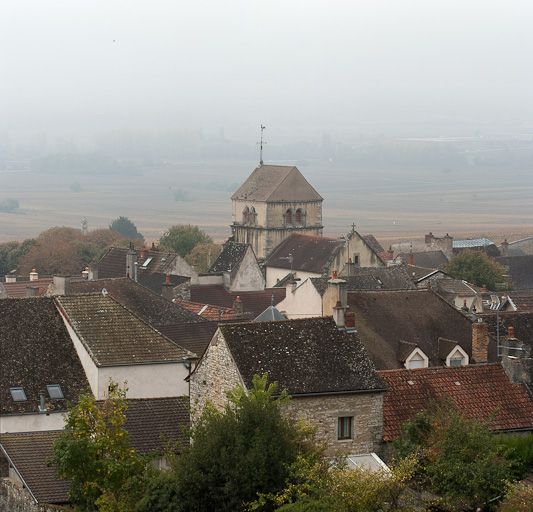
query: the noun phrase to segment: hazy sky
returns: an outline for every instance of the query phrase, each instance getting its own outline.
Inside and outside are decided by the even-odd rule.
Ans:
[[[461,132],[533,132],[533,5],[531,1],[451,0],[345,0],[244,0],[190,1],[168,0],[2,0],[0,18],[0,131],[15,136],[32,132],[76,137],[113,129],[217,129],[224,126],[227,136],[246,139],[250,131],[255,138],[260,121],[281,136],[386,132],[410,135],[452,135]]]

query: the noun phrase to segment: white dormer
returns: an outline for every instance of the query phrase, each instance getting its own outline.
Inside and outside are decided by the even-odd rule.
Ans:
[[[407,357],[404,364],[405,368],[409,369],[413,369],[426,368],[429,366],[429,359],[426,355],[420,348],[416,347]]]
[[[469,358],[467,353],[458,345],[447,355],[446,361],[446,366],[452,367],[465,366],[469,364]]]

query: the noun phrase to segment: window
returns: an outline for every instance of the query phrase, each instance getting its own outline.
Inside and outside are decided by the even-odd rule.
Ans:
[[[338,417],[338,440],[352,439],[352,431],[353,417],[346,416],[344,417]]]
[[[257,214],[255,208],[252,206],[249,211],[248,223],[251,225],[256,225],[257,221]]]
[[[26,401],[27,399],[24,389],[21,387],[14,387],[10,388],[10,391],[12,398],[15,402],[19,402]]]
[[[405,367],[408,369],[414,369],[425,368],[429,366],[429,359],[419,348],[415,348],[411,354],[407,358],[405,362]]]
[[[54,385],[47,385],[47,389],[50,399],[63,399],[64,397],[60,385],[56,384],[52,384]]]
[[[358,253],[354,253],[353,256],[353,260],[352,260],[355,266],[359,266],[360,264],[359,254]]]
[[[456,347],[448,356],[446,362],[448,366],[453,367],[457,367],[464,366],[468,365],[468,356],[460,347]]]
[[[148,257],[143,263],[141,266],[143,267],[141,268],[147,268],[150,263],[153,259],[153,257]]]
[[[285,218],[285,224],[288,225],[292,225],[293,223],[293,219],[292,210],[288,208],[284,216]]]
[[[246,225],[249,221],[250,213],[249,208],[246,206],[243,211],[242,216],[242,223]]]
[[[304,213],[302,209],[300,208],[298,208],[295,213],[295,224],[301,226],[304,224]]]

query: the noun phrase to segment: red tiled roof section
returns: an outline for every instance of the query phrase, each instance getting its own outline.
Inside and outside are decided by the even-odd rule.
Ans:
[[[257,316],[263,312],[268,306],[277,304],[285,298],[286,292],[286,288],[268,288],[258,291],[251,291],[229,292],[221,285],[191,285],[190,290],[190,297],[192,302],[232,308],[235,298],[239,296],[243,304],[243,309],[245,313],[251,313]]]
[[[42,278],[32,281],[20,281],[12,283],[2,283],[7,297],[10,298],[24,298],[28,296],[28,288],[37,288],[36,293],[31,296],[43,296],[47,291],[49,286],[52,282],[54,278],[50,277],[48,278]]]
[[[220,320],[233,320],[239,318],[240,315],[236,313],[234,309],[222,306],[188,301],[178,298],[173,301],[189,311],[206,319],[215,321]]]
[[[529,429],[533,430],[533,402],[522,385],[512,383],[499,363],[474,365],[457,368],[442,367],[411,370],[389,370],[377,372],[387,385],[388,389],[384,397],[384,441],[390,441],[399,437],[404,423],[412,418],[419,412],[438,401],[449,400],[468,418],[488,422],[491,429],[498,431]]]

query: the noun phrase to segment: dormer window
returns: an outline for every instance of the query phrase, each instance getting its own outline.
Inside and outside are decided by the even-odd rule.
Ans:
[[[405,364],[406,369],[414,369],[427,368],[429,365],[429,359],[422,350],[420,350],[417,346],[406,359]]]
[[[446,359],[446,365],[450,367],[456,367],[465,366],[469,364],[469,358],[465,351],[459,346],[456,346],[448,355]]]
[[[10,392],[12,399],[16,402],[20,402],[27,401],[27,397],[25,392],[23,388],[21,387],[12,387],[10,388]]]

